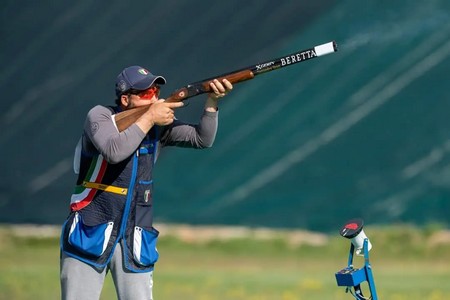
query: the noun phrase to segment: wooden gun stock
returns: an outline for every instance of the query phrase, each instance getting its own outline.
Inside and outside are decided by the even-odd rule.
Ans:
[[[225,78],[233,84],[252,79],[257,75],[295,64],[318,57],[332,53],[337,52],[337,46],[335,40],[327,43],[293,53],[279,58],[254,65],[239,70],[214,77],[190,84],[175,91],[170,96],[166,98],[165,102],[178,102],[201,94],[210,92],[210,82],[214,79],[221,81]],[[116,114],[114,117],[119,132],[123,131],[139,119],[148,109],[149,105],[127,110]]]

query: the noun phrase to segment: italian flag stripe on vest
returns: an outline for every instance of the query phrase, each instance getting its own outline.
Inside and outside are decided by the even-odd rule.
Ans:
[[[92,200],[97,190],[90,188],[86,188],[82,186],[76,186],[74,192],[71,197],[71,202],[70,206],[72,211],[77,211],[83,208],[89,204]],[[90,167],[86,176],[85,181],[100,183],[104,175],[106,170],[107,164],[106,160],[100,155],[96,156],[98,157],[93,158]]]

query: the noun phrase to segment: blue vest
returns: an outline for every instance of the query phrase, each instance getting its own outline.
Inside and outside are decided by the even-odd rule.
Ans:
[[[80,172],[71,202],[71,211],[62,229],[61,242],[61,248],[64,253],[98,268],[104,268],[111,259],[115,248],[120,241],[123,247],[125,267],[134,272],[147,272],[152,270],[159,256],[156,245],[159,232],[153,226],[153,199],[152,195],[153,187],[152,172],[156,157],[157,144],[159,140],[158,127],[153,127],[134,154],[118,164],[110,164],[99,154],[90,155],[86,153],[81,153]]]

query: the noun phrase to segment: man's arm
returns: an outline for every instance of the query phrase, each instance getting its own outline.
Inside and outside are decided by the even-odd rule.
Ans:
[[[215,79],[209,84],[212,91],[212,92],[208,94],[208,97],[205,104],[205,110],[209,112],[217,112],[218,110],[218,100],[223,97],[234,88],[233,87],[232,85],[227,79],[223,79],[221,83],[218,79]]]
[[[218,125],[218,102],[220,98],[224,97],[227,93],[231,91],[233,87],[231,83],[226,79],[221,82],[215,78],[210,84],[212,92],[209,93],[204,108],[205,110],[198,125],[187,124],[176,120],[175,121],[170,128],[163,136],[161,140],[163,146],[174,146],[196,148],[207,148],[212,146],[216,136]]]
[[[174,123],[167,127],[161,138],[161,142],[162,146],[174,146],[190,148],[196,148],[198,149],[211,147],[213,144],[216,136],[218,124],[218,112],[210,112],[205,110],[200,120],[199,124],[191,124],[185,123],[179,120],[175,120]]]
[[[84,130],[86,136],[91,142],[102,156],[110,163],[117,163],[129,157],[137,148],[145,136],[145,134],[136,123],[132,125],[124,131],[120,132],[116,128],[112,119],[112,113],[110,109],[102,106],[96,106],[90,110],[85,121]]]

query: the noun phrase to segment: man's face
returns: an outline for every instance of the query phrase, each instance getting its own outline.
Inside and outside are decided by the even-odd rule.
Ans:
[[[142,91],[131,91],[127,94],[126,95],[122,95],[122,103],[126,110],[127,109],[143,106],[151,104],[155,102],[159,99],[160,87],[157,85],[153,85],[153,86],[146,90]]]

